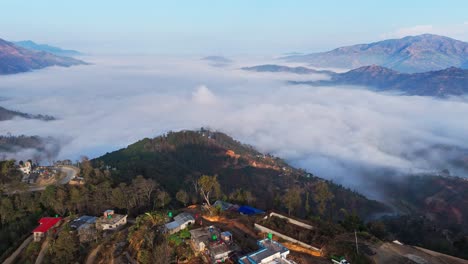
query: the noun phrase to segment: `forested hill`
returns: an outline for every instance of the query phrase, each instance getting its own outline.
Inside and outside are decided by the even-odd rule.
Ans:
[[[319,188],[324,197],[333,197],[322,202],[325,209],[320,212],[328,217],[339,218],[338,214],[333,214],[342,208],[349,212],[355,212],[364,218],[375,213],[383,212],[387,210],[386,206],[345,188],[319,178],[302,170],[293,168],[281,159],[260,153],[250,146],[242,144],[225,134],[218,132],[203,130],[191,131],[171,132],[165,135],[151,139],[146,138],[131,145],[126,148],[107,154],[93,161],[95,166],[109,166],[116,169],[112,174],[113,179],[117,182],[123,181],[127,182],[138,175],[154,179],[160,184],[174,197],[176,192],[181,189],[187,191],[192,197],[197,195],[194,184],[201,175],[218,175],[224,197],[232,197],[236,193],[246,194],[254,196],[239,202],[248,202],[263,209],[285,209],[283,198],[286,190],[293,188],[300,193],[301,204],[297,208],[294,213],[300,216],[318,213],[317,206],[320,197],[313,196]]]

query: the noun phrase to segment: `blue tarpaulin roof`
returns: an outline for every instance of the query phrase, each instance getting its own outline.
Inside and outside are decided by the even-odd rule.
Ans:
[[[248,206],[240,206],[238,210],[238,212],[243,214],[248,215],[261,214],[265,212],[259,209]]]

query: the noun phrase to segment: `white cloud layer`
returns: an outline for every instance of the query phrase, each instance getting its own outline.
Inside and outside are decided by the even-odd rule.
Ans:
[[[438,149],[426,152],[436,145],[446,145],[468,148],[468,125],[464,121],[468,115],[468,103],[461,99],[442,100],[423,97],[411,97],[376,93],[363,89],[353,89],[342,87],[289,86],[281,80],[302,79],[307,77],[290,74],[266,74],[243,72],[237,68],[247,65],[256,65],[251,61],[241,61],[229,68],[214,68],[196,58],[132,57],[108,57],[104,58],[88,58],[95,65],[66,68],[51,68],[29,73],[0,77],[0,89],[5,100],[0,105],[10,109],[56,116],[59,120],[51,122],[17,119],[0,123],[0,133],[52,136],[60,140],[63,144],[58,157],[76,159],[82,155],[94,157],[123,147],[145,137],[154,137],[170,130],[197,129],[203,126],[223,131],[244,142],[253,145],[261,151],[277,155],[320,176],[325,177],[369,193],[368,189],[385,169],[404,173],[441,169],[447,167],[447,159],[460,154]],[[312,76],[306,78],[323,78],[323,76]]]

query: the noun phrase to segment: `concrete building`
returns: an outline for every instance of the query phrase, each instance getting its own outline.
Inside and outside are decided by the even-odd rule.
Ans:
[[[221,233],[215,226],[206,227],[195,229],[190,231],[191,235],[191,243],[192,249],[196,252],[203,254],[209,259],[210,263],[221,263],[225,261],[229,258],[230,254],[237,250],[237,246],[233,243],[232,236],[231,232],[225,232]]]
[[[60,217],[43,217],[37,222],[39,222],[39,226],[37,227],[32,231],[34,236],[34,240],[35,242],[39,242],[50,230],[54,230],[55,231],[54,227],[58,226],[60,222],[63,219]]]
[[[103,214],[103,216],[97,219],[96,222],[96,228],[100,230],[114,230],[121,226],[126,224],[127,222],[127,215],[123,215],[117,214],[114,213],[114,210],[106,210]]]
[[[190,225],[195,223],[195,220],[193,216],[189,213],[184,212],[174,217],[174,221],[165,224],[165,231],[169,234],[173,234],[178,232],[186,228]]]
[[[290,252],[288,248],[284,247],[281,243],[268,239],[264,239],[257,242],[259,249],[257,251],[242,257],[238,261],[239,264],[292,264],[295,263],[287,259],[287,257]]]

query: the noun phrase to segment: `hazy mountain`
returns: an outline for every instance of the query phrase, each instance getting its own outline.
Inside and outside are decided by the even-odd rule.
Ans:
[[[0,106],[0,121],[10,120],[16,117],[19,117],[29,119],[37,119],[45,121],[48,121],[55,120],[55,118],[51,116],[45,115],[36,115],[24,113],[16,111],[9,110]]]
[[[81,53],[75,50],[65,50],[61,48],[52,46],[45,44],[38,44],[30,40],[24,40],[26,41],[22,41],[12,42],[17,46],[19,46],[30,50],[47,52],[58,56],[69,56],[69,57],[82,55]]]
[[[218,67],[224,67],[229,65],[233,62],[231,59],[221,56],[209,56],[201,58],[201,60],[207,61],[209,62],[211,66]]]
[[[243,70],[257,72],[283,72],[299,74],[334,74],[334,72],[325,70],[317,70],[305,67],[300,66],[298,67],[293,67],[278,65],[271,64],[267,64],[265,65],[261,65],[249,67],[245,67],[241,68]]]
[[[369,86],[374,88],[378,91],[398,91],[408,95],[431,96],[442,97],[468,94],[468,70],[452,67],[442,70],[411,74],[401,73],[381,66],[373,65],[358,68],[347,72],[333,75],[330,80],[302,82],[290,82],[296,84],[307,84],[316,86],[325,85],[352,85]]]
[[[39,52],[30,50],[17,46],[10,42],[0,39],[0,75],[5,74],[11,74],[30,71],[32,70],[44,68],[50,66],[57,66],[68,67],[74,65],[81,65],[87,63],[73,58],[57,56],[43,51]]]
[[[412,73],[439,70],[454,66],[455,67],[468,68],[468,43],[442,36],[427,34],[406,37],[399,39],[392,39],[366,44],[361,44],[342,47],[326,52],[315,53],[304,55],[289,56],[282,58],[287,61],[298,62],[305,62],[317,67],[327,67],[354,68],[374,64],[393,69],[402,72]]]

